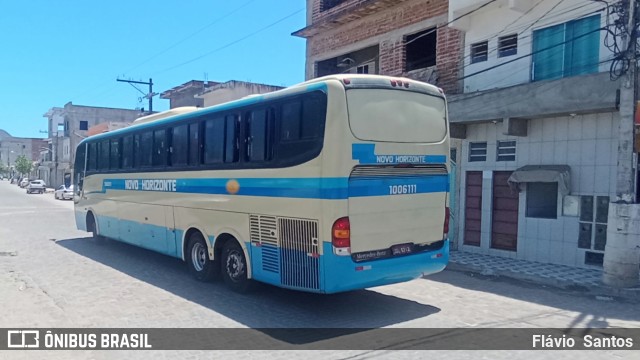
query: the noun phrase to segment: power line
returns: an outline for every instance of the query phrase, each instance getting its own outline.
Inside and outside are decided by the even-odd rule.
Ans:
[[[554,10],[561,4],[566,0],[560,0],[558,3],[545,13],[536,21],[532,24],[523,30],[522,30],[521,34],[522,33],[532,27],[536,24],[546,16]]]
[[[216,24],[236,13],[247,6],[256,1],[257,0],[249,0],[249,1],[220,17],[214,20],[198,30],[184,37],[180,40],[161,51],[152,56],[129,69],[124,74],[128,73],[133,70],[153,60],[198,34]],[[83,92],[74,98],[79,98],[112,82],[108,81],[100,84],[88,90]],[[95,97],[100,97],[105,94],[111,92],[116,86],[111,86],[105,91],[104,91]]]
[[[405,46],[425,36],[429,35],[433,33],[439,29],[445,27],[462,18],[472,14],[493,3],[497,1],[498,0],[490,0],[490,1],[468,12],[461,15],[446,23],[442,25],[437,26],[434,28],[416,37],[411,40],[404,43]]]
[[[465,110],[469,113],[473,113],[481,110],[503,100],[495,98],[485,100],[479,105],[470,109]],[[454,100],[450,100],[449,103],[454,103],[458,101],[463,101],[472,99],[476,97],[499,91],[505,88],[497,88],[493,89],[479,92],[478,94],[470,97],[466,97],[463,99]],[[549,85],[549,82],[545,81],[540,81],[535,83],[535,85],[532,84],[528,89],[529,92],[532,92],[546,85]],[[509,103],[511,105],[520,103],[526,101],[530,101],[530,97],[524,95],[521,99],[517,100],[512,99]],[[549,86],[545,91],[550,91],[560,87],[565,83],[558,81]],[[610,58],[599,62],[597,65],[600,65],[611,61],[614,59]]]
[[[135,69],[155,59],[159,56],[164,54],[170,50],[183,43],[187,40],[191,38],[212,26],[227,18],[236,13],[250,4],[257,0],[250,0],[237,8],[218,18],[196,31],[184,37],[178,41],[161,51],[131,68],[122,74],[126,74]]]
[[[546,20],[554,19],[562,16],[563,15],[584,7],[584,5],[580,5],[573,8],[567,8],[564,12],[557,13],[550,17],[546,18]],[[474,44],[486,41],[488,42],[493,39],[498,38],[501,33],[496,33],[496,34],[491,36],[491,37],[480,39],[474,42]],[[524,40],[533,36],[533,34],[529,35],[521,36],[524,31],[518,30],[518,41],[520,42]],[[596,14],[605,10],[607,8],[603,8],[581,15],[581,18]],[[491,55],[499,49],[498,43],[494,48],[493,45],[486,55]],[[466,62],[467,60],[471,59],[472,55],[468,54],[463,57],[462,61]],[[463,66],[464,69],[474,64],[470,63]],[[531,23],[520,24],[523,27],[528,25]],[[541,19],[539,18],[533,21],[537,22]],[[558,31],[563,33],[564,29]],[[520,29],[518,28],[514,28],[513,30]]]
[[[234,45],[255,35],[276,25],[294,16],[304,10],[306,10],[303,7],[278,20],[255,31],[247,35],[208,52],[186,61],[170,67],[155,73],[154,75],[160,74],[188,64],[210,55],[217,52]]]
[[[606,29],[604,28],[599,28],[594,30],[593,30],[560,43],[555,44],[542,49],[537,50],[510,60],[484,69],[459,78],[456,80],[462,80],[494,69],[528,57],[532,56],[536,54],[568,43],[596,32],[599,32]]]

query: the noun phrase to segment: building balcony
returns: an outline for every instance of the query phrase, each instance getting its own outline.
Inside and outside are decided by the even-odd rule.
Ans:
[[[311,24],[307,24],[308,26],[292,33],[292,35],[307,38],[322,32],[354,21],[379,12],[389,8],[397,7],[401,3],[410,0],[346,0],[335,6],[323,11],[321,6],[320,14],[314,14],[313,19]]]
[[[495,121],[507,119],[528,119],[613,111],[617,110],[619,102],[619,95],[620,81],[611,81],[608,72],[590,74],[553,80],[539,81],[507,87],[449,96],[449,116],[452,126],[464,126],[464,124]],[[453,137],[465,137],[463,135]]]

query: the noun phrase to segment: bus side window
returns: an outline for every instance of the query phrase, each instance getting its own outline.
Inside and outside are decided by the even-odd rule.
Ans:
[[[271,160],[271,150],[272,141],[270,141],[270,130],[273,117],[271,109],[259,109],[247,113],[247,120],[246,124],[247,128],[246,137],[247,145],[246,160],[250,162],[259,162]]]
[[[132,135],[128,135],[123,138],[122,143],[122,169],[131,169],[133,166],[133,148],[134,144]]]
[[[303,99],[303,105],[301,129],[301,133],[300,137],[303,139],[313,139],[321,137],[323,133],[326,113],[325,97],[312,93]]]
[[[187,124],[174,127],[171,133],[171,146],[170,150],[171,162],[171,166],[182,166],[187,165],[188,155],[188,126]]]
[[[149,131],[141,134],[139,138],[140,138],[139,145],[139,159],[140,161],[138,165],[142,167],[148,167],[152,165],[153,151],[153,132]]]
[[[200,164],[200,148],[199,123],[193,123],[189,125],[188,154],[188,165],[195,166]]]
[[[294,141],[299,140],[300,136],[301,120],[301,113],[302,105],[300,101],[293,101],[282,104],[280,127],[280,141]]]
[[[204,143],[204,163],[208,164],[223,163],[224,147],[224,136],[225,132],[224,129],[225,123],[223,117],[206,120],[204,124],[204,135],[203,139]]]
[[[110,140],[110,169],[115,170],[117,170],[121,168],[121,141],[120,137],[115,139]]]
[[[81,194],[83,183],[83,179],[85,175],[85,168],[87,153],[86,154],[87,145],[83,144],[77,148],[74,169],[75,175],[75,191],[77,195]]]
[[[88,145],[88,150],[89,154],[88,155],[87,170],[90,171],[95,171],[97,168],[97,143],[93,142],[89,144]]]
[[[101,170],[107,170],[109,169],[110,157],[110,151],[109,140],[104,140],[99,143],[98,167]]]
[[[239,146],[240,142],[239,135],[239,123],[237,115],[229,115],[225,117],[225,150],[224,163],[234,163],[238,161],[239,157]]]
[[[162,167],[166,166],[167,162],[167,149],[166,130],[157,130],[153,132],[153,148],[152,165],[155,167]]]

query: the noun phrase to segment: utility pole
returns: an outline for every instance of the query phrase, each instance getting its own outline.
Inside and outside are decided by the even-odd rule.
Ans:
[[[149,112],[153,112],[153,101],[152,103],[153,96],[158,95],[157,93],[154,93],[152,89],[153,85],[152,79],[150,77],[149,82],[136,81],[130,80],[117,79],[118,82],[124,82],[128,83],[145,96],[143,96],[143,97],[148,99],[149,103]],[[145,93],[134,85],[135,84],[149,85],[149,92],[145,94]]]
[[[627,27],[628,32],[622,39],[625,45],[625,51],[624,56],[629,65],[620,90],[620,113],[619,134],[616,192],[616,201],[622,203],[635,203],[635,186],[633,157],[634,151],[634,133],[635,111],[637,105],[636,96],[636,88],[637,76],[636,68],[637,64],[636,57],[636,43],[637,39],[636,28],[637,27],[635,10],[636,0],[629,0],[629,14]]]
[[[633,287],[638,286],[640,279],[638,268],[640,264],[640,229],[636,225],[640,219],[640,204],[635,203],[636,197],[634,163],[634,141],[637,77],[636,67],[637,63],[636,57],[637,39],[636,0],[629,0],[628,21],[622,40],[624,44],[622,59],[628,65],[625,76],[622,80],[620,95],[617,174],[616,189],[616,199],[609,204],[609,212],[607,230],[607,237],[603,262],[603,282],[607,285],[620,288]]]

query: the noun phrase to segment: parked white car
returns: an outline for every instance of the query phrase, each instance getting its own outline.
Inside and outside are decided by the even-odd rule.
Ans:
[[[64,200],[69,199],[69,200],[73,199],[74,187],[73,185],[68,186],[70,187],[65,187],[65,185],[62,185],[56,189],[54,193],[54,195],[55,199],[59,199]]]
[[[29,184],[29,182],[28,178],[24,178],[20,181],[19,186],[22,188],[26,188]]]
[[[46,185],[44,181],[42,180],[34,180],[30,182],[26,189],[27,194],[36,193],[38,193],[43,194],[46,190]]]

